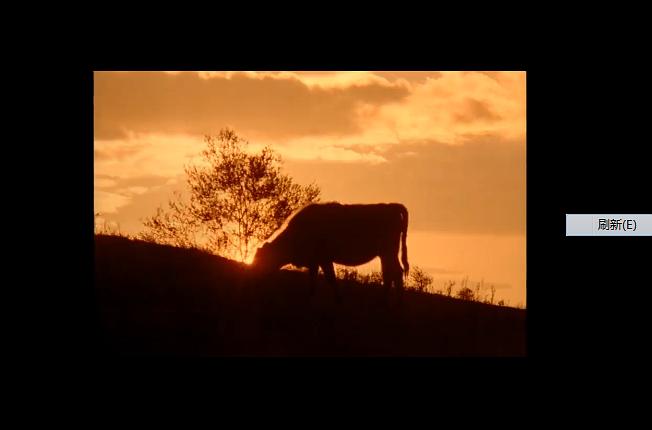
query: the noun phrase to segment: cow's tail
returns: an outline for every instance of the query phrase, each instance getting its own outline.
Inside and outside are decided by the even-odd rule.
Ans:
[[[408,261],[406,239],[407,239],[408,217],[408,213],[407,208],[403,205],[399,205],[402,219],[401,230],[401,245],[402,249],[401,254],[401,259],[403,267],[403,275],[407,278],[409,271],[409,265]]]

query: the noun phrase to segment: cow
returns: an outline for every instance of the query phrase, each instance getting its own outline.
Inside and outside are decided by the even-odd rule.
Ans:
[[[406,241],[408,222],[408,212],[405,206],[397,203],[367,204],[314,203],[306,206],[290,217],[280,229],[257,250],[252,263],[253,268],[263,273],[269,273],[287,264],[309,269],[312,287],[320,266],[326,279],[334,287],[337,294],[335,273],[333,263],[349,266],[357,266],[368,262],[376,257],[380,257],[384,287],[390,288],[393,282],[396,289],[403,290],[403,276],[407,276],[409,270]],[[400,243],[402,247],[401,266],[398,257]]]

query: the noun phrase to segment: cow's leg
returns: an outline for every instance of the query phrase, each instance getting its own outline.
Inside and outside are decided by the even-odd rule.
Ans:
[[[315,286],[317,282],[318,276],[319,266],[315,264],[308,267],[309,269],[309,292],[311,297],[314,294]]]
[[[330,284],[336,284],[336,278],[333,263],[329,262],[330,263],[324,263],[320,265],[327,281]]]
[[[398,291],[402,291],[404,287],[403,276],[403,270],[400,264],[397,256],[395,256],[392,263],[393,269],[392,271],[394,280],[395,286]]]
[[[390,259],[381,255],[381,267],[383,282],[383,286],[386,291],[390,291],[393,278],[391,274],[391,268]]]
[[[383,276],[383,283],[386,289],[390,289],[393,283],[397,290],[403,290],[403,271],[401,267],[397,256],[385,256],[381,258],[381,265]]]
[[[336,298],[339,302],[341,298],[336,279],[333,263],[329,262],[327,263],[323,263],[320,265],[324,273],[327,282],[332,286]]]

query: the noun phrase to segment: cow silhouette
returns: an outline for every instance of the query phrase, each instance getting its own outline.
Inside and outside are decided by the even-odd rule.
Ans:
[[[336,287],[336,279],[333,263],[349,266],[358,266],[380,256],[384,286],[389,288],[393,283],[396,289],[403,289],[403,276],[407,276],[409,269],[406,240],[408,223],[408,212],[406,206],[396,203],[360,204],[321,203],[308,205],[297,212],[256,252],[252,265],[255,270],[264,273],[269,273],[287,264],[309,269],[313,286],[320,266],[328,283]],[[399,245],[402,245],[402,268],[398,258]]]

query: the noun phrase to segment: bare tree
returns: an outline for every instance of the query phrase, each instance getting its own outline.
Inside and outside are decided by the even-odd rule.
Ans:
[[[183,246],[199,246],[217,253],[225,253],[245,262],[255,247],[270,236],[296,210],[309,203],[319,201],[320,189],[314,184],[304,186],[294,183],[290,176],[281,173],[281,157],[267,146],[257,153],[247,152],[248,142],[240,137],[232,129],[222,129],[218,135],[205,137],[206,147],[202,153],[204,164],[186,167],[187,181],[190,191],[190,202],[183,202],[178,194],[170,203],[168,213],[159,207],[157,214],[143,221],[146,229],[140,236],[147,239]]]
[[[160,207],[157,210],[156,214],[143,220],[145,230],[138,235],[142,239],[158,243],[168,244],[180,247],[189,247],[204,248],[210,250],[210,247],[205,246],[201,240],[202,232],[207,229],[203,226],[193,217],[188,204],[184,202],[181,193],[175,191],[173,199],[168,202],[168,207],[167,211]]]

